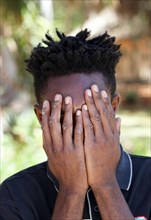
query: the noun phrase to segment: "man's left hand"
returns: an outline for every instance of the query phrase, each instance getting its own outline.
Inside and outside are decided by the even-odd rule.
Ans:
[[[84,129],[84,145],[86,161],[87,170],[88,178],[88,183],[92,189],[102,186],[112,185],[116,179],[116,168],[120,158],[120,118],[115,119],[115,114],[111,104],[110,99],[105,90],[100,92],[97,86],[93,85],[91,88],[86,90],[85,95],[86,105],[83,105],[82,110],[83,121]]]

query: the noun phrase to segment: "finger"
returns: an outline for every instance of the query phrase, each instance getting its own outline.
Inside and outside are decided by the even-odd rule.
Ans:
[[[94,127],[94,130],[95,136],[100,136],[100,135],[102,132],[101,117],[97,110],[93,99],[91,90],[89,89],[87,89],[85,93],[86,105],[87,103],[88,110],[90,117],[90,119]]]
[[[61,127],[60,122],[61,113],[62,101],[62,96],[60,94],[56,94],[54,98],[54,101],[52,102],[51,109],[51,113],[49,119],[49,124],[51,135],[53,148],[57,148],[61,147],[62,139]]]
[[[72,146],[72,140],[73,124],[73,117],[72,110],[73,112],[72,105],[72,98],[68,96],[65,99],[65,109],[63,122],[62,126],[63,134],[63,138],[64,146]]]
[[[74,131],[74,145],[78,147],[81,147],[83,144],[83,128],[82,119],[82,115],[80,110],[77,110],[76,113],[76,117],[75,115],[76,119],[76,123]]]
[[[42,139],[43,147],[45,151],[46,155],[49,155],[50,148],[48,146],[47,148],[46,141],[44,135],[44,133],[42,133]]]
[[[94,85],[91,87],[94,100],[95,105],[97,110],[99,113],[101,118],[102,128],[105,133],[111,132],[111,129],[109,119],[109,112],[107,107],[106,104],[105,104],[103,99],[101,93],[100,93],[97,85]],[[107,97],[106,98],[107,100]]]
[[[93,125],[91,121],[89,116],[88,109],[87,105],[83,105],[82,108],[82,114],[83,120],[84,132],[85,140],[89,141],[90,140],[94,140],[94,136]]]
[[[116,119],[116,125],[117,131],[120,137],[121,124],[121,118],[119,117],[117,118]]]
[[[42,115],[42,123],[43,139],[45,140],[44,147],[45,151],[48,152],[52,145],[51,136],[49,128],[49,123],[48,125],[50,110],[50,106],[48,100],[46,100],[43,102]]]
[[[114,113],[113,108],[111,104],[110,100],[105,90],[101,91],[101,93],[102,99],[105,105],[108,110],[108,114],[110,127],[113,133],[116,133],[117,132],[116,127],[115,112]]]

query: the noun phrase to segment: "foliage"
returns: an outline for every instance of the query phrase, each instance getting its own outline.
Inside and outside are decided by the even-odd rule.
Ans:
[[[69,0],[61,1],[53,1],[54,11],[54,26],[43,16],[41,14],[39,1],[15,0],[2,0],[0,3],[1,13],[2,11],[0,29],[2,30],[2,34],[1,39],[4,44],[8,45],[10,41],[14,44],[16,48],[13,52],[13,56],[14,56],[18,66],[18,84],[22,89],[26,89],[27,91],[31,91],[31,87],[32,79],[30,75],[25,70],[24,60],[28,57],[30,53],[32,48],[38,44],[44,36],[44,34],[48,29],[54,38],[54,27],[58,27],[61,31],[69,32],[78,26],[81,26],[90,14],[99,12],[102,8],[108,5],[114,7],[118,5],[118,10],[123,12],[129,15],[129,13],[135,15],[137,11],[142,16],[144,21],[148,21],[147,16],[150,11],[150,7],[148,7],[148,0],[142,3],[142,0],[137,0],[134,5],[133,1],[129,1],[117,0],[117,4],[115,4],[115,0],[108,0],[92,1],[94,0],[84,1]]]
[[[11,45],[8,43],[12,42],[15,46],[16,49],[13,51],[13,55],[17,63],[18,69],[17,75],[18,79],[18,85],[23,89],[30,91],[32,81],[31,78],[30,74],[28,74],[25,70],[24,60],[28,57],[31,51],[32,47],[38,44],[41,40],[43,36],[43,33],[45,33],[49,26],[48,21],[43,17],[39,15],[39,7],[37,7],[37,1],[26,1],[26,5],[24,1],[16,0],[14,1],[3,1],[3,6],[4,10],[3,15],[3,26],[2,26],[4,33],[2,37],[3,46],[7,45],[7,46]],[[16,9],[12,8],[12,3],[13,3],[13,5],[17,5]],[[6,20],[4,20],[5,15],[6,16]],[[10,31],[5,31],[8,29]]]
[[[128,104],[136,104],[139,98],[138,95],[138,93],[134,91],[129,91],[125,93],[124,97],[124,101]]]
[[[3,118],[3,123],[6,129],[4,135],[2,139],[1,160],[1,170],[2,168],[1,175],[1,179],[5,178],[11,174],[27,167],[36,163],[46,160],[46,157],[43,150],[42,149],[42,138],[40,126],[38,123],[33,111],[29,110],[27,110],[19,114],[20,115],[10,113],[10,112],[9,108],[5,113],[4,117]]]

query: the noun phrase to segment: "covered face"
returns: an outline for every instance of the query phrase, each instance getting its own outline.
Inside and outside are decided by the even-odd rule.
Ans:
[[[85,104],[85,90],[91,88],[91,86],[95,84],[98,85],[100,91],[105,90],[108,94],[108,95],[111,99],[110,89],[108,85],[106,83],[105,77],[100,73],[94,73],[90,74],[80,73],[67,75],[61,76],[51,77],[49,78],[42,99],[44,100],[42,101],[47,100],[51,103],[52,103],[56,94],[60,94],[63,96],[63,100],[64,100],[65,97],[69,96],[72,98],[73,104],[73,114]],[[116,111],[118,106],[119,100],[119,95],[117,94],[116,93],[112,101],[112,105],[115,112]],[[39,121],[41,121],[41,112],[40,108],[35,108],[36,113],[38,117]],[[64,111],[64,101],[63,101],[62,110],[63,113]]]

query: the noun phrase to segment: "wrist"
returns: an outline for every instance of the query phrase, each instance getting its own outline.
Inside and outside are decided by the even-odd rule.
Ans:
[[[96,191],[98,189],[102,190],[106,188],[106,189],[113,188],[118,185],[116,177],[116,175],[112,175],[111,177],[111,174],[109,178],[102,178],[99,180],[94,182],[89,186],[93,189],[92,190]]]
[[[59,193],[67,195],[73,195],[71,196],[75,195],[80,196],[80,197],[85,196],[86,192],[87,192],[87,188],[83,188],[77,187],[79,188],[75,187],[71,186],[72,187],[61,185],[60,185],[59,189]]]

